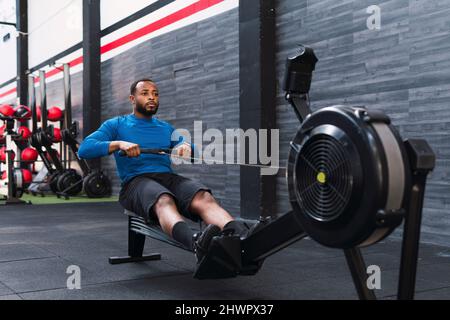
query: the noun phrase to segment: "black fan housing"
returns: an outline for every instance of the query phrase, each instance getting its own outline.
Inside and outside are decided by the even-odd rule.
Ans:
[[[302,124],[291,144],[288,162],[287,179],[290,201],[299,223],[309,236],[325,246],[340,248],[348,248],[373,244],[390,234],[401,221],[382,218],[401,210],[404,206],[409,182],[407,173],[408,167],[402,142],[387,116],[379,112],[370,113],[366,109],[340,106],[334,106],[321,109],[309,115]]]

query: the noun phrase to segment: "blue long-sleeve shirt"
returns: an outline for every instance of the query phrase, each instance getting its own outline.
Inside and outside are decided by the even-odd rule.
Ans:
[[[112,141],[124,141],[138,144],[142,148],[150,148],[155,149],[172,148],[183,141],[183,136],[177,141],[171,141],[171,137],[174,129],[171,125],[164,121],[155,118],[147,119],[138,118],[133,114],[123,116],[119,116],[106,121],[101,125],[99,129],[88,136],[84,140],[80,145],[78,152],[79,158],[90,159],[97,158],[109,155],[109,146]],[[160,172],[173,172],[171,166],[171,162],[168,155],[164,155],[142,154],[138,157],[122,157],[118,155],[118,150],[114,153],[118,174],[123,184],[132,178],[143,173]]]

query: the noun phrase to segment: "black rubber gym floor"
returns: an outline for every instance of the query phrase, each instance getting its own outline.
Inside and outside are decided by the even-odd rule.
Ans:
[[[147,238],[145,252],[161,252],[163,260],[121,265],[110,265],[107,257],[127,254],[127,219],[117,202],[101,203],[16,206],[3,206],[0,210],[0,299],[203,299],[358,299],[342,252],[323,247],[308,239],[300,241],[268,258],[259,273],[254,276],[228,279],[200,281],[192,278],[195,261],[194,256],[190,253]],[[421,244],[416,290],[416,299],[450,299],[450,248],[426,244]],[[395,299],[400,248],[399,240],[389,239],[362,251],[368,264],[377,264],[381,269],[381,289],[375,291],[380,299]],[[81,268],[81,289],[68,290],[66,282],[69,276],[66,272],[70,264]]]

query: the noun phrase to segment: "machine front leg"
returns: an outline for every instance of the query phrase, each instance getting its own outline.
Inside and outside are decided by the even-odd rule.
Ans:
[[[344,249],[344,251],[348,266],[350,270],[355,287],[357,291],[360,300],[376,300],[376,296],[373,291],[368,288],[367,284],[367,280],[366,265],[363,258],[359,248],[352,248],[348,249]]]

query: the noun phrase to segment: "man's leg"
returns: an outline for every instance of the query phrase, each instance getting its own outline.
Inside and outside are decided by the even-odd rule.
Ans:
[[[152,209],[157,217],[160,225],[163,231],[177,241],[181,243],[187,247],[193,249],[194,233],[190,228],[181,215],[178,211],[174,198],[169,194],[161,194],[158,198],[154,205],[153,205]]]
[[[191,202],[189,210],[193,213],[199,215],[206,224],[213,224],[219,226],[222,230],[225,225],[234,219],[230,214],[221,207],[219,205],[211,194],[207,191],[201,190],[196,193]]]
[[[178,211],[174,198],[169,194],[161,194],[152,208],[156,215],[163,231],[177,241],[183,244],[187,247],[195,250],[198,260],[206,253],[208,245],[213,236],[217,235],[220,231],[215,225],[210,225],[204,230],[202,234],[198,234],[196,239],[195,234],[184,220],[180,213]],[[196,241],[196,248],[194,248],[194,241]]]
[[[153,206],[153,211],[154,211],[158,219],[160,225],[163,231],[167,234],[172,236],[172,233],[174,225],[179,222],[184,222],[184,219],[178,211],[176,204],[172,196],[168,194],[161,194]]]
[[[210,192],[202,190],[196,193],[191,202],[190,207],[191,212],[199,215],[206,224],[213,224],[218,226],[225,232],[238,234],[242,236],[246,234],[247,228],[240,223],[234,220],[234,218],[225,210],[219,205]]]

